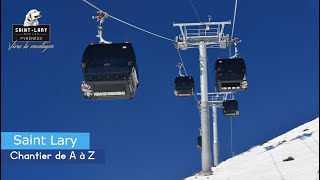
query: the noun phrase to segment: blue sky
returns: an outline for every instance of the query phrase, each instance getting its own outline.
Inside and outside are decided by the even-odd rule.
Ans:
[[[82,97],[79,86],[83,79],[80,64],[84,48],[93,40],[98,41],[95,37],[97,23],[90,18],[97,11],[80,0],[61,1],[9,1],[1,1],[1,49],[2,53],[1,70],[1,119],[2,131],[91,132],[91,147],[104,150],[106,155],[106,163],[102,165],[32,165],[28,166],[16,165],[2,166],[4,180],[32,179],[37,180],[69,179],[122,180],[126,179],[155,180],[176,180],[192,174],[201,169],[200,152],[196,146],[196,139],[199,133],[200,121],[194,98],[177,98],[173,95],[174,79],[177,74],[176,64],[179,63],[179,57],[172,43],[149,35],[108,18],[103,27],[105,39],[115,42],[122,42],[128,39],[134,46],[139,69],[140,85],[133,100],[99,101],[88,101]],[[247,67],[248,90],[237,94],[241,116],[233,118],[233,150],[238,154],[319,116],[319,4],[318,0],[300,1],[288,1],[265,0],[261,1],[239,1],[235,32],[235,36],[243,40],[239,46],[240,54],[246,61]],[[96,1],[90,1],[114,16],[167,37],[173,38],[180,33],[178,28],[172,27],[173,22],[194,22],[198,21],[188,0],[162,1],[148,1],[144,0],[128,1],[111,0],[107,1]],[[11,41],[11,24],[22,24],[26,13],[34,7],[44,13],[39,23],[51,25],[52,36],[50,44],[54,44],[55,48],[43,52],[33,49],[8,51],[8,45]],[[214,21],[232,20],[233,16],[234,0],[206,1],[193,0],[194,4],[203,22],[210,13]],[[225,160],[231,157],[230,144],[230,119],[223,116],[219,108],[219,131],[221,159]],[[194,75],[199,92],[199,77],[198,50],[181,51],[188,73]],[[228,57],[228,50],[208,49],[209,67],[212,73],[216,57]],[[231,25],[225,31],[231,34]],[[212,91],[212,80],[208,85]]]

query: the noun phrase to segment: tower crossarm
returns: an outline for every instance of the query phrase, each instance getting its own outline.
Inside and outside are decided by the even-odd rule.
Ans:
[[[222,105],[223,101],[228,100],[230,100],[234,98],[232,92],[210,92],[212,93],[208,93],[208,105],[211,106],[222,107]],[[198,102],[198,106],[200,106],[201,102]],[[197,93],[197,95],[201,95],[201,93]]]
[[[222,22],[214,22],[192,23],[174,23],[173,26],[175,27],[179,27],[181,33],[180,35],[176,37],[175,42],[176,47],[182,50],[185,50],[189,48],[197,48],[200,42],[204,42],[208,49],[209,48],[226,48],[230,43],[230,39],[229,34],[224,34],[224,31],[225,25],[230,25],[232,21],[224,21]]]

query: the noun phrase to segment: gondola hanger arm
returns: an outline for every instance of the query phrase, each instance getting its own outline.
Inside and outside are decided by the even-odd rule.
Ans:
[[[182,63],[179,63],[176,65],[179,71],[179,76],[183,76],[181,70],[181,69],[183,65]]]
[[[231,40],[231,43],[233,43],[235,47],[235,54],[231,57],[229,58],[233,59],[238,57],[239,55],[239,51],[237,45],[242,41],[238,38],[235,38]]]
[[[92,19],[97,19],[98,22],[107,18],[108,18],[108,13],[101,11],[97,11],[98,15],[96,16],[92,16]]]
[[[154,36],[164,39],[169,41],[174,42],[174,40],[160,35],[144,29],[129,23],[113,16],[105,12],[96,6],[86,0],[83,0],[83,1],[97,10],[107,14],[108,16],[109,17],[122,23],[132,27],[139,30]]]
[[[97,19],[97,20],[99,23],[98,29],[98,33],[96,37],[100,38],[99,39],[99,43],[102,44],[110,44],[113,42],[104,40],[103,35],[103,27],[102,27],[104,20],[108,17],[108,13],[104,12],[99,10],[98,12],[97,10],[97,14],[99,15],[95,16],[92,16],[92,19]]]

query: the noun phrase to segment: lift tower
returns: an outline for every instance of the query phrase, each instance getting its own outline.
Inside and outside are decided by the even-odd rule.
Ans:
[[[177,49],[186,50],[190,48],[198,48],[199,50],[200,75],[201,97],[199,104],[201,116],[201,125],[202,143],[201,154],[202,168],[201,175],[207,175],[212,174],[211,166],[212,166],[211,156],[210,135],[210,121],[209,112],[208,89],[207,59],[207,48],[227,48],[230,44],[230,38],[228,34],[225,35],[224,32],[225,25],[230,25],[232,21],[216,22],[211,22],[209,17],[209,22],[197,23],[174,23],[173,26],[180,28],[181,34],[177,36],[174,43]],[[214,150],[215,157],[218,157],[217,150]],[[216,112],[215,117],[216,119]]]

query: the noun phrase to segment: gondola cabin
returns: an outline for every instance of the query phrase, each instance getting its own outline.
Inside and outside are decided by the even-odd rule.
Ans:
[[[189,97],[194,95],[194,80],[192,76],[177,76],[175,79],[175,90],[174,92],[175,96],[180,97]]]
[[[239,91],[247,89],[246,70],[246,65],[243,59],[241,58],[236,58],[232,59],[217,59],[215,65],[215,70],[216,86],[218,89],[218,91],[226,92],[226,91],[230,92]]]
[[[202,147],[202,136],[198,136],[197,141],[197,146],[200,150]]]
[[[238,116],[239,114],[238,105],[238,101],[236,100],[226,100],[224,101],[223,102],[223,112],[225,116]]]
[[[102,99],[106,100],[119,99],[129,99],[133,98],[137,88],[139,82],[138,77],[137,67],[135,55],[133,47],[130,43],[115,43],[111,44],[93,44],[88,46],[85,50],[82,57],[82,69],[85,81],[81,85],[81,89],[83,94],[85,98],[92,99]]]

